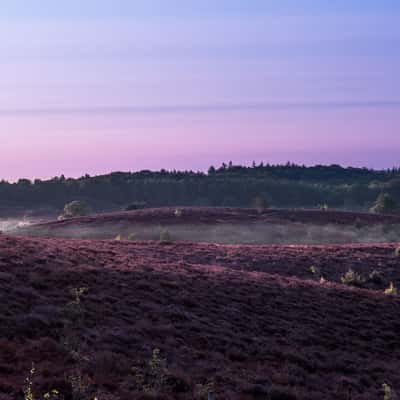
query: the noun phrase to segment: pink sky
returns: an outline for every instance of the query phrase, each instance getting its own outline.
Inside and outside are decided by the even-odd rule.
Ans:
[[[252,111],[218,112],[179,112],[168,114],[124,115],[116,114],[81,116],[59,115],[55,116],[3,117],[7,124],[12,140],[4,142],[1,150],[5,157],[0,158],[0,171],[9,171],[7,178],[30,177],[50,177],[56,175],[79,176],[85,173],[95,174],[118,170],[157,169],[207,169],[210,164],[219,165],[224,161],[249,164],[253,160],[258,162],[262,160],[275,163],[290,161],[309,164],[320,163],[338,163],[379,168],[399,164],[400,135],[398,123],[392,123],[398,118],[396,109],[390,110],[338,109],[319,111],[317,119],[313,110]],[[381,141],[377,132],[385,132]],[[28,124],[30,133],[24,133]]]
[[[0,178],[10,179],[105,173],[114,170],[160,169],[207,169],[210,164],[219,165],[224,161],[250,164],[252,160],[270,162],[329,163],[380,168],[400,166],[400,77],[400,55],[395,50],[400,42],[400,15],[382,6],[379,14],[367,0],[364,14],[350,2],[343,2],[341,10],[314,8],[309,0],[304,0],[304,13],[294,2],[286,1],[287,9],[281,10],[256,0],[252,6],[216,8],[206,1],[207,8],[184,9],[184,18],[178,15],[178,4],[162,17],[148,6],[132,7],[132,2],[118,0],[119,7],[125,4],[128,16],[111,15],[106,0],[99,1],[98,15],[88,4],[79,15],[78,2],[61,0],[58,7],[23,9],[23,3],[6,1],[0,19]]]

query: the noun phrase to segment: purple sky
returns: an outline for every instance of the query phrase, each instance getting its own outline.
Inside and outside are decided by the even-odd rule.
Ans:
[[[0,178],[71,176],[109,172],[115,170],[160,169],[206,169],[209,165],[231,160],[236,163],[266,162],[331,163],[379,168],[400,165],[400,5],[391,1],[373,2],[337,1],[337,7],[307,0],[269,2],[254,0],[249,5],[233,0],[210,1],[178,0],[165,1],[87,0],[84,6],[76,0],[58,0],[56,8],[50,0],[32,0],[27,7],[22,0],[4,0],[0,16]]]

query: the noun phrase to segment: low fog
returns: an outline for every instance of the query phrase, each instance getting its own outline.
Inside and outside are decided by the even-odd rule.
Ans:
[[[86,239],[150,240],[184,241],[229,244],[332,244],[396,242],[400,240],[400,225],[376,225],[366,226],[342,225],[335,224],[319,225],[290,222],[284,224],[274,223],[268,223],[230,224],[226,223],[212,224],[172,224],[168,225],[148,224],[130,224],[121,222],[113,224],[109,223],[103,225],[89,224],[51,226],[47,225],[30,225],[28,221],[2,221],[3,231],[18,235]]]

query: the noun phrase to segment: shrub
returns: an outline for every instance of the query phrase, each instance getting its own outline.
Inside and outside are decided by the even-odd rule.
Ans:
[[[396,287],[395,286],[393,282],[391,282],[389,288],[388,288],[383,292],[387,295],[396,296],[398,292]]]
[[[173,239],[171,239],[171,235],[170,233],[167,229],[163,229],[160,233],[160,239],[159,237],[160,242],[165,242],[163,243],[169,242]]]
[[[139,390],[145,393],[157,393],[161,391],[165,386],[166,382],[167,370],[167,364],[166,359],[162,358],[161,354],[159,349],[154,349],[151,357],[147,364],[142,369],[136,368],[132,368],[133,375],[134,375],[137,386]]]
[[[88,207],[85,202],[76,200],[66,204],[64,208],[64,212],[63,216],[66,218],[71,218],[75,217],[84,216],[88,214]]]
[[[137,239],[137,234],[135,233],[131,233],[127,236],[127,240],[132,241],[138,240]]]
[[[70,290],[72,300],[66,304],[63,310],[64,318],[64,325],[61,339],[65,349],[74,362],[73,368],[66,375],[72,391],[71,396],[71,400],[79,400],[86,399],[89,391],[90,381],[89,377],[83,372],[89,359],[84,351],[86,344],[82,336],[82,331],[84,327],[86,309],[83,301],[89,289],[86,287],[75,287]]]
[[[125,211],[132,211],[136,210],[145,209],[146,207],[146,203],[144,202],[135,202],[130,204],[125,207]]]
[[[382,272],[375,270],[374,270],[369,274],[368,279],[369,281],[376,284],[380,284],[384,281]]]
[[[84,326],[85,314],[85,308],[83,302],[84,297],[88,292],[88,288],[84,287],[72,288],[70,291],[72,300],[66,304],[62,311],[63,317],[63,327],[60,338],[64,348],[72,359],[79,365],[85,357],[83,354],[84,343],[81,336],[81,332]]]
[[[326,204],[320,204],[319,207],[320,211],[324,211],[325,212],[329,210],[329,206]]]
[[[396,257],[400,257],[400,247],[397,247],[395,250],[395,255]]]
[[[36,370],[34,364],[32,364],[32,366],[30,370],[29,375],[25,380],[25,385],[23,389],[24,399],[25,400],[31,400],[40,399],[35,394],[33,390],[33,386]],[[58,390],[52,390],[44,394],[41,398],[45,400],[58,400],[59,398],[59,394]]]
[[[351,286],[355,286],[360,287],[364,282],[362,276],[350,268],[345,274],[345,275],[341,277],[341,282],[344,284]]]
[[[183,211],[181,209],[177,208],[176,210],[175,208],[174,215],[177,217],[181,217],[183,215]]]
[[[314,275],[321,276],[321,272],[319,268],[315,266],[311,266],[310,268],[310,272]]]
[[[390,195],[386,193],[381,193],[378,197],[372,208],[369,210],[373,213],[380,214],[390,213],[394,213],[399,211],[399,207],[397,203],[394,198]]]

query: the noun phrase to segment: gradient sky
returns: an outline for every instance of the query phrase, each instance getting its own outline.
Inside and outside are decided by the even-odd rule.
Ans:
[[[400,0],[368,0],[248,0],[2,0],[0,14],[0,178],[70,176],[103,173],[115,170],[160,169],[206,169],[211,164],[220,165],[223,160],[249,164],[253,161],[340,164],[380,168],[400,166]]]

